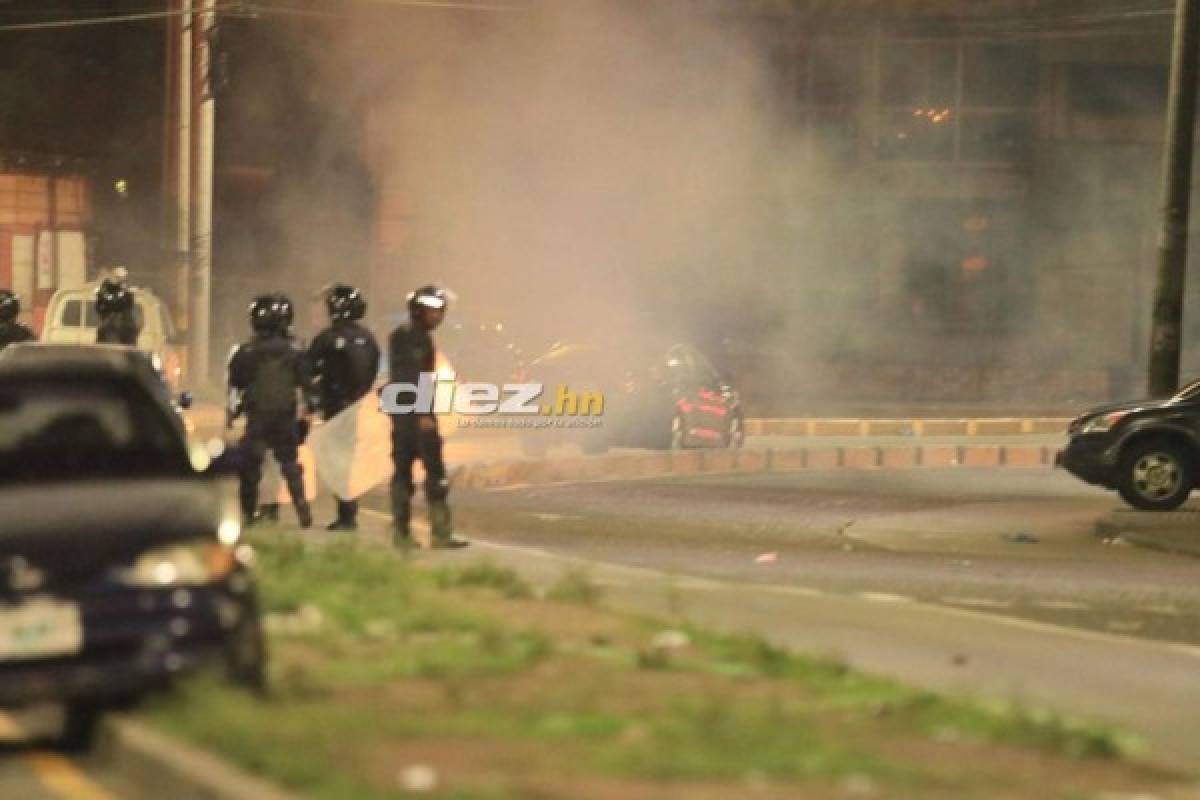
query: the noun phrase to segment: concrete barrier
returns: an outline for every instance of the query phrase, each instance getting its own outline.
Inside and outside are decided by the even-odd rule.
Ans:
[[[747,434],[753,436],[871,437],[876,436],[969,436],[1046,435],[1064,433],[1070,421],[1069,417],[1027,417],[989,418],[940,418],[920,419],[914,418],[856,419],[834,418],[749,418],[745,423]]]
[[[676,476],[748,472],[787,472],[828,469],[903,469],[964,467],[1005,468],[1045,468],[1052,464],[1053,448],[1028,445],[914,445],[907,446],[867,447],[860,446],[730,450],[724,449],[659,452],[628,452],[545,461],[520,461],[464,465],[455,470],[455,484],[476,489]]]

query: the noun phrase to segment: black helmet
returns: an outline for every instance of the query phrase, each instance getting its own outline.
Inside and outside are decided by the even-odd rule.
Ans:
[[[125,284],[107,277],[95,290],[95,307],[98,314],[103,315],[126,312],[133,308],[133,293]]]
[[[249,307],[250,322],[254,330],[259,333],[285,335],[292,324],[294,316],[291,301],[281,293],[258,295]]]
[[[8,323],[14,321],[18,316],[20,309],[19,301],[16,295],[9,289],[0,289],[0,322]]]
[[[367,306],[362,294],[357,288],[344,284],[335,284],[326,292],[326,306],[332,321],[357,320],[364,318]]]
[[[410,313],[415,313],[419,308],[445,309],[452,298],[452,293],[435,285],[426,285],[415,290],[408,295],[407,300]]]

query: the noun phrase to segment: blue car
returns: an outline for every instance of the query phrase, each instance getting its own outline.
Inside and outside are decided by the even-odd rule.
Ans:
[[[219,476],[198,471],[168,391],[143,356],[123,348],[57,345],[5,350],[0,363],[0,709],[51,702],[66,706],[62,745],[86,746],[98,717],[109,707],[128,704],[181,674],[205,664],[216,664],[238,683],[260,689],[264,682],[265,648],[249,547],[242,541],[235,500]]]

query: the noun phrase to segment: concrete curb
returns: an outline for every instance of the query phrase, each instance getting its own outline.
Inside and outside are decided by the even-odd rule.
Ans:
[[[1096,522],[1096,533],[1105,538],[1119,537],[1141,547],[1173,553],[1200,557],[1200,511],[1194,510],[1166,512],[1150,512],[1130,510],[1116,510]]]
[[[133,785],[145,789],[147,795],[175,800],[298,800],[295,796],[261,779],[248,774],[205,751],[188,746],[125,717],[114,715],[103,720],[97,744],[97,756]]]
[[[857,418],[845,419],[823,418],[753,418],[745,420],[746,435],[770,435],[812,437],[829,436],[845,437],[898,436],[988,436],[1053,434],[1064,433],[1071,419],[1063,417],[1013,417],[1009,418],[878,419]]]
[[[505,487],[706,474],[803,471],[809,469],[904,469],[920,467],[1046,467],[1053,464],[1054,447],[1029,445],[915,445],[875,447],[816,447],[780,450],[693,450],[641,453],[621,453],[556,460],[473,463],[460,466],[454,473],[457,486],[479,489],[492,489]]]

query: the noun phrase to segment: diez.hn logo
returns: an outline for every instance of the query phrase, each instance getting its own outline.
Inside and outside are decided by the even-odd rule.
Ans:
[[[416,384],[400,382],[386,384],[381,391],[380,407],[386,414],[401,415],[414,414],[505,415],[558,416],[600,416],[604,410],[604,395],[597,391],[575,392],[564,385],[557,386],[553,402],[540,403],[546,387],[540,383],[513,383],[501,385],[489,383],[470,383],[456,384],[451,380],[439,380],[435,372],[422,372]]]

